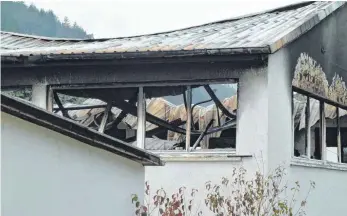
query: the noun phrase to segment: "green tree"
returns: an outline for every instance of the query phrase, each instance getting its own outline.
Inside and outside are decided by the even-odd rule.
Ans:
[[[32,4],[29,7],[22,2],[2,1],[0,2],[1,8],[1,30],[5,31],[42,36],[51,37],[78,38],[83,39],[89,38],[93,38],[93,34],[86,34],[88,33],[75,22],[72,26],[68,16],[64,18],[63,22],[60,21],[55,14],[51,10],[47,11],[43,10],[44,9],[39,10],[36,6]]]

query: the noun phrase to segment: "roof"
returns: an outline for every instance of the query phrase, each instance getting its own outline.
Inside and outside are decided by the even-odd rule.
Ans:
[[[33,105],[28,102],[1,94],[1,110],[4,112],[30,122],[57,132],[64,135],[68,136],[81,142],[113,153],[140,163],[144,165],[163,165],[163,163],[159,157],[142,149],[127,144],[122,141],[98,132],[83,125],[77,123],[72,120],[56,115]]]
[[[190,55],[233,54],[248,53],[246,54],[272,53],[294,40],[315,26],[326,17],[346,3],[344,2],[308,2],[244,17],[221,21],[188,28],[161,33],[127,37],[103,39],[91,39],[85,40],[50,38],[17,34],[6,32],[1,32],[1,54],[4,56],[39,56],[46,55],[53,59],[55,55],[95,54],[116,53],[136,53],[140,55],[148,56],[148,52],[155,53],[159,51],[164,55],[168,52],[174,55]]]

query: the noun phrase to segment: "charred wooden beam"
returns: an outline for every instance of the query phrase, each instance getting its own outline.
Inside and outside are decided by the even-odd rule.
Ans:
[[[212,99],[208,100],[207,100],[199,102],[193,105],[191,109],[191,114],[193,117],[194,109],[195,107],[201,104],[206,103],[212,101]],[[192,128],[195,129],[196,129],[194,124],[194,120],[192,123]]]
[[[230,120],[223,125],[219,127],[216,127],[211,129],[206,132],[206,135],[215,133],[221,131],[229,129],[235,126],[236,126],[236,119],[231,119],[233,120]]]
[[[66,110],[62,104],[56,91],[53,91],[53,95],[54,99],[61,111],[64,117],[69,118],[71,119],[69,115],[67,110]]]
[[[117,117],[112,124],[115,124],[116,128],[120,122],[127,116],[127,113],[122,110],[120,114]],[[137,97],[137,93],[134,97],[129,100],[129,103],[133,105],[136,101]]]
[[[169,129],[166,128],[161,126],[157,126],[159,127],[153,129],[146,132],[146,136],[150,137],[157,134],[165,131]],[[174,120],[168,123],[173,125],[176,126],[180,126],[186,123],[186,121],[181,121],[181,119],[178,119]],[[133,136],[128,138],[127,137],[126,142],[132,142],[136,140],[136,136]]]
[[[91,109],[100,108],[104,108],[108,105],[106,104],[103,104],[99,105],[88,105],[78,106],[68,107],[64,107],[64,110],[68,111],[71,110],[78,110]],[[57,108],[53,108],[53,111],[56,112],[60,111],[62,109],[59,107]]]
[[[187,98],[185,92],[183,92],[183,99],[186,112],[187,110]]]
[[[168,129],[177,133],[185,134],[186,133],[184,129],[171,125],[167,122],[159,118],[158,118],[151,114],[147,113],[146,114],[146,120],[151,123],[156,125],[168,128]],[[137,110],[136,106],[134,106],[124,101],[113,101],[114,105],[128,113],[134,116],[137,116]]]
[[[151,114],[147,113],[146,114],[146,120],[149,122],[158,126],[165,127],[169,130],[178,133],[182,134],[186,134],[186,130],[183,129],[179,127],[172,125],[164,120],[161,119]],[[137,116],[137,110],[136,106],[134,106],[124,101],[114,101],[113,104],[115,106],[134,116]],[[206,134],[210,134],[225,130],[235,126],[236,124],[236,120],[232,119],[222,126],[220,127],[213,128],[209,130],[208,130]],[[191,133],[193,135],[200,135],[202,131],[198,131],[192,130]]]
[[[197,146],[199,144],[206,134],[208,130],[212,125],[214,120],[212,119],[208,124],[205,129],[198,138],[192,148],[193,149],[195,149]]]
[[[105,127],[108,119],[109,113],[110,112],[112,107],[112,104],[113,103],[109,102],[108,101],[106,109],[104,110],[104,114],[98,130],[100,133],[104,133]]]
[[[230,118],[236,118],[236,115],[233,114],[229,112],[219,100],[209,85],[205,85],[204,87],[207,92],[216,105],[222,112],[225,115]]]

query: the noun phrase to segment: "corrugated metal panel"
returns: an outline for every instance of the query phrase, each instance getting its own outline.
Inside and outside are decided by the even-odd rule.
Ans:
[[[174,31],[155,34],[130,37],[120,38],[92,40],[54,39],[35,37],[31,37],[23,35],[2,32],[1,51],[1,55],[39,55],[62,54],[101,53],[128,52],[163,51],[171,51],[205,49],[222,49],[262,47],[269,47],[274,51],[293,40],[314,26],[312,25],[306,26],[307,22],[316,24],[322,19],[344,4],[344,2],[315,2],[309,5],[297,8],[280,11],[274,11],[238,19],[222,21],[184,29]],[[306,25],[304,30],[301,25]]]

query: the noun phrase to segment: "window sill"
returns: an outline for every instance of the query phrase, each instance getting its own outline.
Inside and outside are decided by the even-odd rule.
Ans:
[[[301,166],[305,167],[318,168],[331,170],[346,171],[347,171],[347,164],[330,162],[328,161],[323,161],[311,159],[301,158],[292,158],[291,162],[291,166]]]
[[[197,151],[191,152],[183,151],[179,151],[175,150],[177,151],[150,151],[153,153],[158,155],[163,161],[168,162],[200,162],[198,161],[205,162],[209,161],[212,162],[216,162],[229,161],[238,162],[242,161],[243,156],[244,157],[251,157],[251,155],[237,155],[235,151],[236,150],[222,151],[224,152],[218,151]]]

